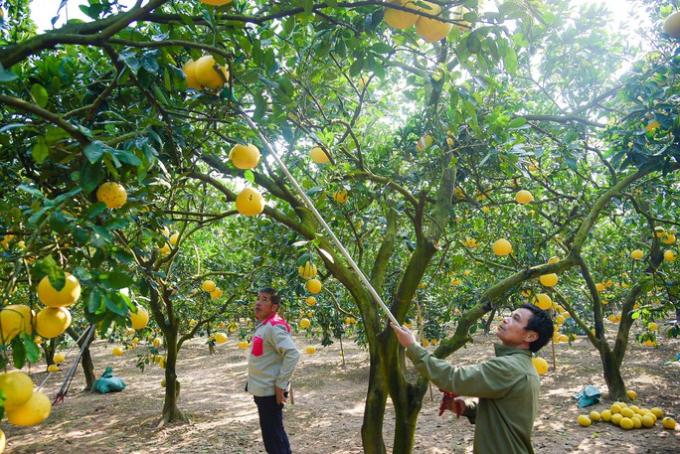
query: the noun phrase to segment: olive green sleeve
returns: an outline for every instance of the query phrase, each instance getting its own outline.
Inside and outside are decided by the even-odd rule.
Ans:
[[[455,367],[443,360],[434,357],[418,344],[414,343],[408,347],[406,351],[419,373],[444,390],[454,392],[460,395],[487,398],[502,398],[514,384],[509,365],[503,357],[496,357],[475,365],[460,367]]]

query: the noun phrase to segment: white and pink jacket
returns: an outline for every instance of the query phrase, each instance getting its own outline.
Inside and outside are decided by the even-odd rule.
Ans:
[[[255,396],[270,396],[275,395],[275,386],[286,390],[300,355],[290,334],[291,329],[287,322],[276,313],[256,325],[248,358],[248,381],[247,388],[248,392]]]

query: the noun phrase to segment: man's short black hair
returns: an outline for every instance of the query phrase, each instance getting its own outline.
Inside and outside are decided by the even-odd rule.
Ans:
[[[527,323],[526,330],[534,331],[538,334],[539,338],[529,344],[529,350],[534,353],[538,351],[549,342],[553,335],[554,331],[554,326],[551,317],[547,312],[532,304],[524,304],[520,307],[532,311],[532,315]]]
[[[264,293],[269,295],[271,303],[274,304],[281,305],[281,298],[278,294],[276,290],[276,289],[269,287],[265,287],[258,290],[258,293]]]

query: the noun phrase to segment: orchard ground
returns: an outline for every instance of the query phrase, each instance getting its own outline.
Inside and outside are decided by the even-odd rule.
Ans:
[[[130,350],[121,358],[110,355],[112,344],[97,340],[92,348],[97,375],[109,364],[128,384],[122,393],[100,395],[80,392],[85,383],[79,370],[66,401],[56,406],[46,423],[34,428],[20,428],[4,425],[10,453],[145,453],[196,452],[263,453],[256,409],[251,397],[243,392],[246,369],[246,356],[233,339],[218,348],[211,357],[204,339],[194,339],[183,347],[177,369],[181,386],[180,407],[188,413],[192,423],[156,428],[163,402],[162,369],[152,366],[142,373],[135,366],[137,356]],[[368,354],[353,343],[345,340],[346,367],[342,369],[339,343],[320,349],[312,356],[303,354],[294,378],[294,403],[285,409],[285,422],[295,453],[362,453],[360,434],[368,374]],[[551,363],[551,371],[543,377],[539,416],[534,427],[533,444],[537,452],[671,453],[680,450],[680,430],[663,430],[659,421],[653,428],[627,431],[601,422],[585,429],[577,425],[576,418],[580,412],[571,396],[590,382],[606,392],[598,355],[583,337],[571,345],[556,344],[557,371],[553,370],[549,344],[542,355]],[[638,405],[649,407],[659,406],[677,419],[680,414],[680,395],[679,390],[680,362],[670,362],[680,350],[680,339],[665,339],[658,349],[632,344],[622,369],[628,388],[638,391]],[[450,413],[445,417],[437,416],[440,394],[434,387],[432,397],[426,396],[418,423],[414,453],[470,453],[475,428],[463,418],[457,420]],[[449,362],[468,364],[492,355],[495,336],[479,334],[474,337],[474,343],[452,355]],[[45,388],[49,396],[54,396],[61,382],[62,374],[55,374]],[[385,441],[391,444],[392,416],[389,403]],[[612,404],[605,398],[602,403],[588,409],[602,410]],[[298,346],[317,345],[301,337],[296,337]],[[34,382],[41,382],[44,373],[34,374]],[[76,352],[70,350],[66,363]]]

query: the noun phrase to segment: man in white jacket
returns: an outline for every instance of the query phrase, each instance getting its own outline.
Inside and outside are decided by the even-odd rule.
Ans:
[[[284,428],[282,410],[287,397],[287,388],[300,355],[292,338],[290,326],[277,312],[281,302],[280,297],[273,288],[264,288],[258,291],[258,298],[255,304],[255,316],[258,321],[252,340],[250,353],[248,357],[248,374],[247,391],[252,394],[257,405],[261,430],[266,451],[270,454],[290,454],[291,451],[287,435]]]

